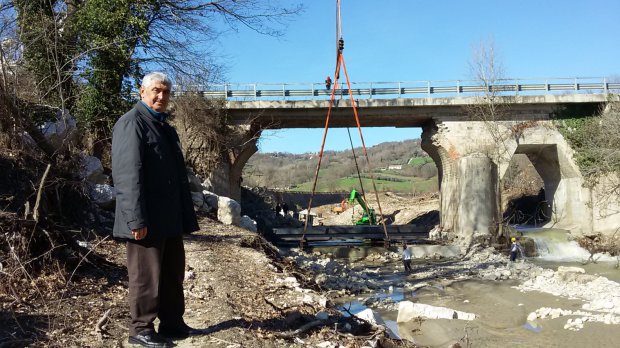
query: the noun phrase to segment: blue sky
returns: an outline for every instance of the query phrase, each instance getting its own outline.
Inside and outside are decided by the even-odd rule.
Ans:
[[[505,69],[504,76],[518,78],[541,77],[620,77],[620,51],[619,0],[527,0],[513,1],[491,0],[450,1],[446,0],[341,0],[342,27],[345,44],[344,56],[350,80],[360,82],[384,82],[471,79],[469,64],[474,46],[493,40],[500,61]],[[305,11],[290,22],[284,36],[280,38],[267,37],[246,29],[225,35],[221,43],[221,50],[228,68],[227,81],[231,83],[264,83],[321,82],[335,70],[335,0],[304,0]],[[259,144],[260,152],[282,151],[294,153],[317,152],[320,148],[323,129],[265,131]],[[366,145],[371,146],[382,142],[419,138],[421,129],[363,128]],[[351,148],[346,129],[330,128],[325,149],[340,150]],[[359,146],[359,138],[354,136],[354,145]]]

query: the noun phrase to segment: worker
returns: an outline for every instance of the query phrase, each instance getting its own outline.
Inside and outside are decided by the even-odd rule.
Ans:
[[[512,245],[511,243],[510,256],[510,261],[515,261],[517,257],[517,253],[519,253],[522,255],[523,255],[523,251],[521,246],[514,236],[511,239]]]
[[[328,75],[325,80],[325,88],[328,90],[330,90],[332,83],[332,81],[329,75]]]
[[[402,248],[403,248],[402,255],[404,268],[407,273],[411,272],[412,268],[411,267],[412,251],[408,248],[406,243],[403,243]]]

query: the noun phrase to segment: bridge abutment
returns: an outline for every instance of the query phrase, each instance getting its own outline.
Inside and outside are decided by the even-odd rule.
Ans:
[[[257,130],[255,126],[246,125],[236,126],[235,134],[228,142],[226,151],[222,154],[221,158],[216,167],[210,174],[208,180],[210,188],[215,194],[229,197],[240,202],[241,196],[242,172],[245,165],[251,156],[259,150],[257,145],[261,130]]]
[[[422,147],[433,159],[438,167],[440,194],[440,227],[455,239],[467,245],[492,236],[497,225],[501,220],[503,202],[500,195],[500,185],[514,154],[526,154],[544,182],[546,204],[545,211],[550,220],[544,227],[566,229],[578,234],[601,230],[606,222],[615,227],[620,226],[619,213],[611,214],[609,206],[604,209],[608,214],[602,214],[597,205],[603,190],[596,187],[592,189],[584,187],[579,169],[572,158],[573,151],[551,121],[536,121],[497,121],[492,123],[481,121],[440,121],[430,122],[423,127]]]

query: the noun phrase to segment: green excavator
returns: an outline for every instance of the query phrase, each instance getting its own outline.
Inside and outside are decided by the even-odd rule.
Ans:
[[[352,190],[348,199],[349,204],[353,205],[356,200],[361,207],[362,207],[363,211],[362,217],[356,221],[356,225],[376,225],[376,216],[373,208],[368,207],[362,195],[354,189]]]

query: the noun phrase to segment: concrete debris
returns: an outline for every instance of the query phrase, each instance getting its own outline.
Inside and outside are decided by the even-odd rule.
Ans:
[[[435,306],[419,303],[414,303],[410,301],[400,301],[397,322],[400,323],[413,320],[417,318],[434,319],[453,319],[466,320],[470,321],[475,319],[475,314],[455,310],[448,308]]]
[[[378,313],[375,312],[369,308],[355,314],[359,318],[364,320],[375,326],[380,326],[384,327],[389,337],[393,339],[400,339],[399,335],[387,327],[385,322]]]

